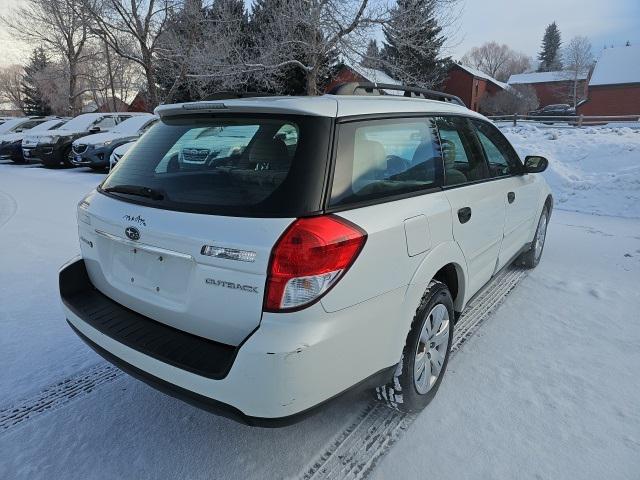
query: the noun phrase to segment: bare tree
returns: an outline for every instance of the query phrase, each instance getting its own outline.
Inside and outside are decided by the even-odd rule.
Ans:
[[[17,37],[32,44],[41,45],[47,50],[62,60],[65,70],[64,78],[68,81],[66,103],[66,113],[74,115],[81,110],[81,97],[85,92],[78,86],[78,77],[80,65],[87,60],[85,48],[89,38],[90,20],[85,10],[80,7],[80,0],[23,0],[22,5],[8,15],[1,16],[0,19],[13,34]]]
[[[15,109],[24,111],[24,106],[22,88],[22,81],[24,74],[24,70],[22,66],[18,65],[11,65],[0,69],[0,103],[6,102],[11,104]]]
[[[243,43],[234,42],[238,37],[238,25],[224,20],[217,22],[214,28],[225,34],[215,34],[217,41],[210,45],[210,50],[206,58],[202,55],[194,55],[193,66],[186,75],[190,78],[208,79],[243,78],[247,81],[270,88],[277,89],[279,75],[285,68],[296,66],[304,75],[307,95],[319,94],[321,81],[330,66],[326,60],[338,54],[357,58],[365,50],[371,28],[384,20],[385,8],[379,5],[372,7],[367,0],[289,0],[275,3],[271,15],[272,21],[266,23],[254,40],[253,48],[249,48]],[[218,57],[217,52],[225,53]]]
[[[504,82],[513,74],[523,73],[531,68],[531,60],[527,55],[515,51],[509,48],[506,44],[502,44],[492,41],[473,48],[463,56],[461,60],[463,64],[476,68],[496,79]]]
[[[584,96],[584,92],[580,92],[579,85],[581,81],[588,73],[594,62],[594,58],[591,44],[587,37],[581,36],[576,36],[569,42],[563,50],[563,60],[565,71],[570,72],[572,84],[571,100],[575,108]]]
[[[147,98],[152,107],[160,103],[156,81],[156,55],[159,44],[159,39],[165,30],[169,13],[177,6],[178,0],[80,0],[82,4],[83,10],[89,13],[96,25],[93,32],[101,37],[104,41],[116,54],[140,65],[144,72],[146,80]]]

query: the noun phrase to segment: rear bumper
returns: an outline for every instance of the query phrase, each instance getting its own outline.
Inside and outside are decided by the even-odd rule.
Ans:
[[[251,425],[280,426],[296,422],[330,399],[353,387],[380,384],[389,379],[397,359],[394,353],[385,353],[385,329],[376,330],[377,317],[387,323],[392,310],[398,311],[397,301],[402,299],[403,292],[392,292],[343,311],[327,314],[319,304],[302,311],[288,314],[265,314],[260,326],[242,344],[219,356],[219,362],[228,361],[228,366],[220,366],[218,378],[203,372],[196,373],[193,367],[193,357],[183,359],[184,365],[164,358],[151,348],[146,350],[130,341],[127,345],[115,329],[106,329],[97,324],[87,309],[80,308],[74,299],[73,292],[83,288],[95,289],[89,282],[83,260],[78,260],[61,269],[61,294],[67,320],[78,335],[103,357],[125,371],[166,393],[197,406]],[[103,319],[112,306],[98,304],[91,307],[94,315]],[[219,351],[220,344],[196,336],[203,348],[212,348],[211,352]],[[126,318],[118,329],[137,335],[135,328],[144,330],[144,326],[126,325]],[[180,354],[181,344],[177,342],[164,352],[175,350]],[[143,317],[145,322],[167,328],[151,319]],[[159,343],[171,344],[171,338],[158,338]],[[192,336],[176,329],[175,334]],[[105,297],[107,303],[113,301]]]

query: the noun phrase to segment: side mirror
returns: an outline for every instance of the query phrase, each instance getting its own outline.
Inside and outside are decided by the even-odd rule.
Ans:
[[[99,126],[94,126],[90,128],[89,132],[92,133],[99,133],[101,130]]]
[[[524,169],[524,173],[539,173],[543,172],[547,169],[549,162],[545,157],[539,156],[528,156],[525,158]]]

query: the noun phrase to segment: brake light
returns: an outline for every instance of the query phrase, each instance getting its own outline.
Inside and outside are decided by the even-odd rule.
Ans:
[[[270,261],[265,300],[265,310],[273,312],[298,309],[317,301],[333,287],[353,263],[365,244],[367,233],[356,225],[340,217],[331,215],[298,219],[285,231],[273,248]]]

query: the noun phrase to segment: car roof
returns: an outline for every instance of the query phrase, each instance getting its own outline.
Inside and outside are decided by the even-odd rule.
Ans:
[[[282,113],[340,118],[359,115],[401,113],[424,113],[463,114],[483,118],[481,115],[455,103],[421,98],[392,95],[334,95],[326,94],[321,96],[298,97],[290,96],[256,97],[163,105],[156,108],[155,113],[161,117],[192,114],[220,112],[257,113]]]

